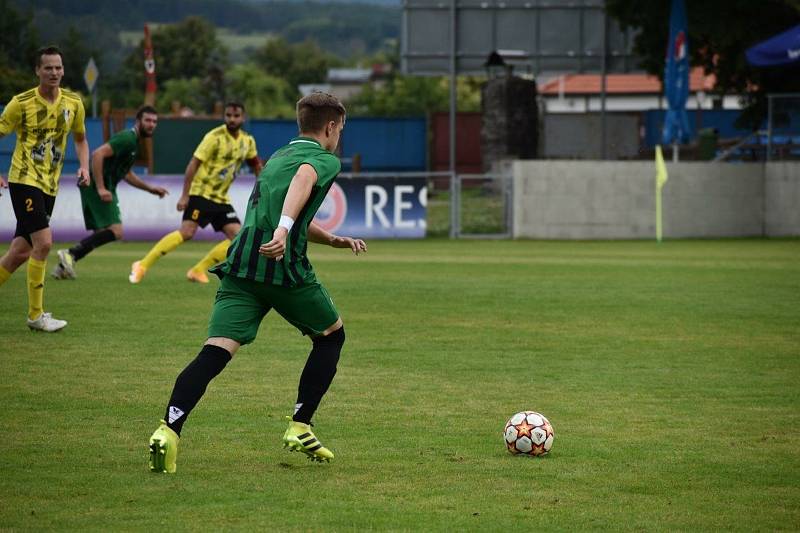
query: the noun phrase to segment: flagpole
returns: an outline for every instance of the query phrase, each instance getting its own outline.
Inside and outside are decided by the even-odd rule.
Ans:
[[[656,185],[656,239],[659,244],[662,242],[662,194],[660,186]]]

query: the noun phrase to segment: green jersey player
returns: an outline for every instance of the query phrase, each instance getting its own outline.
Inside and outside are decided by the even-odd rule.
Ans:
[[[156,472],[175,472],[178,441],[184,421],[205,392],[207,386],[224,368],[241,345],[252,342],[265,315],[273,309],[311,339],[313,345],[300,379],[295,411],[283,436],[284,447],[304,453],[313,461],[330,461],[335,455],[320,443],[311,430],[311,419],[333,379],[345,337],[343,323],[327,292],[317,280],[306,254],[307,241],[348,249],[357,254],[367,249],[363,240],[332,235],[312,221],[340,169],[340,164],[334,153],[345,122],[345,108],[335,97],[322,93],[312,93],[297,102],[297,117],[300,135],[274,153],[257,179],[247,210],[243,227],[230,245],[226,260],[211,271],[222,278],[210,319],[207,341],[198,355],[178,376],[161,425],[150,438],[150,470]]]
[[[139,154],[139,138],[151,138],[157,125],[157,111],[148,105],[138,109],[133,128],[117,133],[92,153],[92,183],[80,189],[83,214],[86,228],[94,232],[72,248],[58,251],[59,263],[52,272],[52,276],[57,279],[72,279],[76,277],[75,264],[97,247],[122,238],[123,232],[116,187],[120,181],[125,180],[134,187],[149,192],[162,198],[169,192],[162,187],[154,187],[141,180],[131,169]]]

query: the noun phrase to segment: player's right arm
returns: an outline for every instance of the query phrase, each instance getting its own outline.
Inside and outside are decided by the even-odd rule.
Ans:
[[[4,137],[15,130],[21,119],[21,108],[15,96],[4,109],[2,115],[0,115],[0,138]],[[4,177],[0,174],[0,188],[7,188],[7,183]]]
[[[279,260],[283,257],[285,250],[286,237],[290,229],[283,221],[290,219],[292,225],[310,196],[313,187],[316,183],[318,178],[317,173],[313,166],[307,163],[301,165],[292,179],[285,198],[281,213],[281,220],[278,226],[274,231],[272,240],[260,246],[258,251],[262,255]]]
[[[109,158],[113,156],[113,149],[109,143],[104,143],[92,153],[91,161],[92,173],[93,178],[98,194],[102,201],[107,202],[111,202],[113,198],[112,194],[105,186],[103,171],[104,158]]]
[[[185,176],[182,193],[177,204],[177,210],[181,211],[185,210],[188,204],[190,191],[192,182],[202,161],[196,157],[192,157],[185,170]]]

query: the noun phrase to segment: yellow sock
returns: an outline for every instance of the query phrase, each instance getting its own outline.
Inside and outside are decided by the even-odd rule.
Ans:
[[[11,274],[11,273],[7,271],[4,267],[0,266],[0,285],[2,285],[10,278]]]
[[[43,313],[43,292],[46,264],[46,260],[40,261],[30,257],[28,261],[27,268],[28,297],[29,301],[29,311],[28,315],[31,320],[38,318]]]
[[[183,242],[183,238],[178,230],[175,231],[164,236],[148,253],[140,262],[140,265],[146,269],[149,269],[159,258],[173,250]]]
[[[228,248],[231,242],[231,241],[227,239],[217,244],[214,248],[212,248],[206,256],[192,268],[197,271],[204,272],[213,266],[223,261],[226,257]]]

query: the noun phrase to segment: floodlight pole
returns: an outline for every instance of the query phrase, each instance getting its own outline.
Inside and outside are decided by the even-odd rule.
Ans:
[[[457,4],[457,0],[450,0],[450,47],[449,68],[450,72],[449,137],[449,163],[451,200],[450,205],[450,238],[458,238],[459,216],[459,205],[458,190],[456,182],[456,122],[457,100]]]

